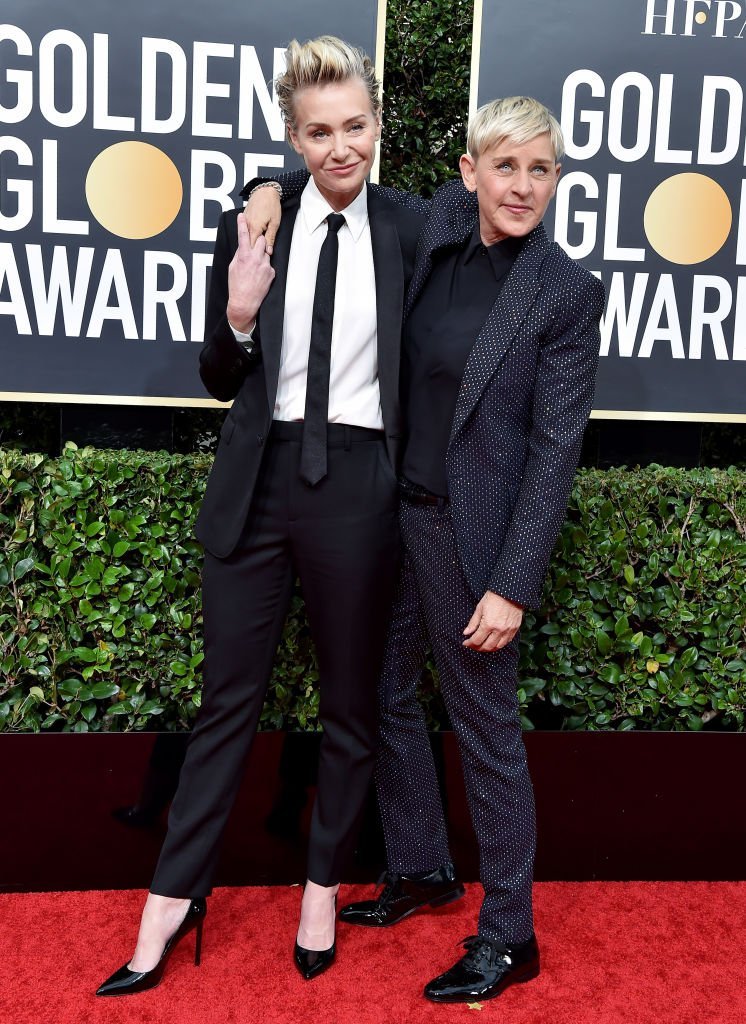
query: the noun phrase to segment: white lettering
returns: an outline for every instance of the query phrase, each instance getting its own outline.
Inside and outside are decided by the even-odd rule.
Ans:
[[[109,114],[109,39],[106,34],[94,33],[93,40],[93,56],[95,72],[93,95],[93,129],[123,132],[135,132],[135,118]]]
[[[225,138],[232,138],[232,124],[207,121],[207,98],[228,98],[230,94],[230,87],[228,83],[217,83],[208,81],[208,62],[210,57],[228,59],[234,57],[234,46],[230,44],[195,42],[193,56],[192,135]]]
[[[248,153],[244,155],[243,174],[243,180],[245,183],[260,175],[260,169],[269,168],[284,168],[285,159],[284,155],[280,154],[256,153]]]
[[[718,165],[729,163],[737,154],[740,143],[740,128],[743,105],[743,92],[739,83],[731,78],[719,76],[705,76],[703,82],[702,105],[699,136],[698,163]],[[713,139],[715,120],[715,111],[718,91],[728,95],[728,113],[725,143],[720,151],[713,150]],[[722,124],[722,113],[718,121]]]
[[[206,297],[207,273],[212,264],[212,254],[202,253],[194,253],[192,259],[191,323],[190,338],[191,342],[202,342],[204,338],[205,304]]]
[[[572,258],[581,259],[590,255],[594,250],[596,243],[598,214],[594,211],[574,211],[572,222],[582,228],[581,239],[578,243],[573,245],[569,241],[570,209],[570,199],[573,188],[577,188],[583,191],[586,198],[597,200],[599,196],[598,184],[592,176],[584,172],[574,171],[560,178],[557,188],[555,203],[555,227],[554,232],[555,240]]]
[[[685,0],[686,11],[685,14],[685,27],[684,32],[680,35],[687,36],[694,36],[694,21],[697,10],[697,6],[703,6],[710,10],[711,6],[711,0]]]
[[[626,72],[618,77],[613,84],[610,95],[608,135],[608,145],[610,153],[618,160],[624,162],[636,162],[648,151],[650,143],[654,95],[652,83],[643,75],[637,72]],[[636,89],[639,93],[639,105],[636,129],[637,135],[633,147],[625,147],[622,142],[622,131],[624,119],[625,94],[628,88]]]
[[[5,177],[4,188],[8,193],[17,195],[17,209],[15,214],[11,215],[3,214],[0,204],[0,230],[7,231],[23,230],[30,222],[33,214],[33,181],[9,177]],[[33,155],[28,145],[20,139],[9,136],[2,136],[0,140],[0,159],[5,152],[11,152],[15,154],[19,166],[29,167],[33,165]],[[3,168],[6,175],[8,168]],[[4,164],[5,160],[0,160]]]
[[[11,107],[0,102],[0,122],[9,123],[19,123],[29,116],[33,103],[33,79],[31,70],[10,69],[6,72],[4,82],[0,82],[0,94],[1,98],[7,98],[6,86],[15,85],[15,103]],[[0,27],[0,43],[7,41],[14,43],[19,56],[32,56],[32,45],[29,36],[16,26],[5,24]]]
[[[736,263],[740,265],[746,265],[746,178],[741,182],[741,191],[740,210],[738,228],[736,256]]]
[[[746,361],[746,277],[740,277],[738,280],[736,306],[736,313],[734,327],[734,331],[733,360]]]
[[[87,56],[85,44],[82,39],[71,31],[60,29],[50,32],[42,38],[39,48],[39,108],[45,119],[52,125],[65,128],[77,125],[84,119],[87,107]],[[68,48],[71,59],[71,68],[60,77],[70,83],[71,93],[70,109],[66,111],[58,110],[56,104],[56,70],[57,52],[59,48]]]
[[[601,321],[601,341],[600,356],[609,356],[611,340],[615,327],[618,341],[619,356],[625,358],[632,357],[639,328],[643,304],[649,277],[649,273],[634,273],[632,291],[628,306],[625,293],[625,274],[621,272],[614,272],[609,286],[606,309]]]
[[[658,341],[669,341],[672,357],[676,359],[686,359],[672,275],[664,274],[660,278],[653,300],[651,309],[641,342],[638,354],[639,358],[650,358],[654,343]],[[666,324],[661,323],[661,319],[665,314]]]
[[[716,0],[716,28],[713,37],[724,37],[725,33],[725,22],[735,20],[741,16],[742,12],[741,4],[730,0]]]
[[[693,155],[692,150],[681,150],[669,148],[669,141],[671,118],[673,83],[674,77],[671,73],[660,75],[655,147],[655,155],[654,159],[656,163],[691,164]]]
[[[210,228],[205,225],[205,207],[208,202],[217,202],[223,211],[231,209],[234,205],[231,195],[236,189],[236,168],[231,159],[220,151],[211,151],[193,150],[191,156],[190,195],[190,240],[195,241],[203,241],[210,242],[215,240],[215,228]],[[222,176],[218,185],[210,186],[206,185],[206,172],[209,165],[217,166]]]
[[[141,131],[157,134],[164,134],[177,131],[183,124],[186,117],[187,93],[187,58],[182,48],[176,43],[167,39],[144,37],[142,43],[142,94]],[[159,54],[170,61],[170,82],[159,91],[157,87]],[[170,97],[170,113],[165,118],[158,118],[156,108],[157,98],[162,95]]]
[[[732,305],[732,289],[726,280],[720,277],[705,275],[695,275],[693,279],[692,304],[689,346],[689,359],[701,359],[703,333],[705,326],[709,327],[716,359],[728,360],[728,353],[723,328],[723,322],[730,312]],[[715,310],[705,311],[707,290],[718,291],[719,301]]]
[[[48,286],[45,282],[45,273],[41,245],[26,244],[26,252],[37,323],[38,335],[53,336],[58,309],[61,305],[65,333],[69,338],[81,335],[81,327],[92,268],[94,249],[90,247],[80,247],[73,286],[71,283],[67,247],[54,245]]]
[[[120,249],[109,249],[107,253],[102,270],[90,318],[87,337],[100,338],[104,320],[117,320],[121,322],[124,338],[137,339],[137,328]],[[109,298],[113,288],[116,303],[109,306]]]
[[[42,179],[42,219],[44,232],[49,233],[87,235],[89,231],[89,223],[81,220],[63,219],[58,218],[58,154],[57,141],[45,139],[42,143],[43,174]]]
[[[255,47],[243,45],[240,50],[239,110],[238,115],[238,139],[252,139],[254,134],[253,116],[254,108],[254,96],[258,99],[261,110],[272,141],[282,141],[285,135],[285,128],[278,102],[269,88],[259,62]],[[273,79],[285,68],[284,51],[275,49]]]
[[[606,212],[604,238],[604,260],[617,260],[633,262],[643,262],[645,258],[645,249],[636,247],[623,247],[618,245],[620,211],[621,207],[621,184],[622,176],[618,174],[609,174],[608,179]]]
[[[171,337],[175,341],[185,341],[186,337],[177,302],[186,292],[188,278],[186,265],[181,257],[172,253],[145,250],[144,254],[143,315],[142,338],[146,340],[157,340],[157,319],[158,305],[162,306],[167,318]],[[158,271],[161,266],[169,267],[172,272],[172,282],[170,287],[164,289],[158,288]]]
[[[583,110],[577,117],[579,123],[588,125],[588,141],[584,144],[579,143],[576,138],[576,107],[578,86],[589,86],[592,97],[605,97],[605,85],[600,75],[587,69],[580,69],[570,74],[564,82],[562,96],[561,121],[567,154],[570,158],[582,160],[591,158],[597,154],[602,144],[604,115],[601,110],[593,111]]]
[[[12,243],[0,243],[0,293],[2,293],[4,284],[7,280],[9,296],[8,300],[0,300],[0,315],[12,316],[15,320],[16,326],[16,333],[20,335],[28,335],[32,333],[19,273],[15,259]]]
[[[666,8],[664,13],[656,13],[656,0],[647,0],[647,6],[645,28],[642,34],[657,34],[654,30],[654,23],[655,19],[664,19],[665,25],[664,34],[673,35],[673,27],[675,8],[675,0],[666,0]]]

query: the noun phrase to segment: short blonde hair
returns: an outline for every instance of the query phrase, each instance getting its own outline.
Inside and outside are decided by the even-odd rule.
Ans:
[[[544,133],[549,134],[556,161],[560,161],[564,154],[564,140],[560,125],[549,109],[532,97],[518,96],[493,100],[479,108],[469,124],[467,146],[469,154],[475,161],[481,152],[493,146],[502,139],[509,139],[517,144],[522,144]]]
[[[367,90],[373,112],[377,117],[381,111],[380,88],[373,62],[363,51],[334,36],[324,35],[301,44],[295,39],[290,42],[286,50],[286,70],[275,81],[274,86],[281,112],[287,129],[296,129],[294,106],[294,96],[298,91],[311,86],[318,86],[357,78],[362,81]]]

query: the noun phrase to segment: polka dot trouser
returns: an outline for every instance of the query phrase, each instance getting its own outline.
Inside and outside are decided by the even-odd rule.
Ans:
[[[479,920],[479,934],[504,942],[524,942],[533,932],[531,894],[535,840],[535,817],[533,793],[521,731],[517,697],[518,638],[505,649],[492,653],[478,653],[462,646],[462,633],[477,604],[462,573],[449,508],[414,504],[401,500],[400,525],[405,551],[385,653],[381,684],[381,744],[375,777],[385,834],[389,870],[404,873],[432,870],[450,860],[443,810],[423,713],[415,694],[429,645],[439,673],[442,692],[460,751],[469,807],[479,846],[480,874],[485,893]]]

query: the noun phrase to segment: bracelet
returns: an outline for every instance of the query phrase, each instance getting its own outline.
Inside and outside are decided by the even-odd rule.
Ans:
[[[272,180],[268,181],[265,181],[255,186],[250,190],[248,199],[250,199],[253,194],[260,189],[267,187],[271,187],[277,192],[280,199],[282,198],[283,192],[282,187],[279,182]]]

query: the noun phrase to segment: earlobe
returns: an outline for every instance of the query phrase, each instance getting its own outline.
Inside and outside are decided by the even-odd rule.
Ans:
[[[475,164],[469,154],[463,154],[460,158],[459,165],[463,183],[467,190],[471,192],[476,192],[476,187]]]

